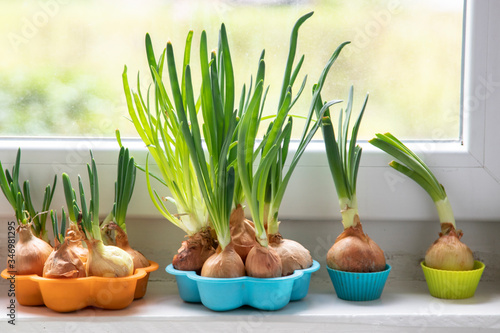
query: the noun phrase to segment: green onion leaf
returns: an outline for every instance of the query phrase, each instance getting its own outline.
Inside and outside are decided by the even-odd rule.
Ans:
[[[389,133],[382,134],[378,133],[375,138],[369,141],[374,146],[384,151],[399,161],[392,161],[388,164],[396,170],[407,176],[421,186],[429,195],[434,202],[438,212],[441,223],[450,223],[456,228],[454,216],[444,188],[438,181],[425,162],[393,135]]]

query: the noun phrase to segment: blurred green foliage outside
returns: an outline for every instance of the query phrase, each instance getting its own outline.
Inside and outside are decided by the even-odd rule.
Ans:
[[[308,111],[312,88],[329,56],[341,42],[349,40],[353,43],[346,47],[331,71],[323,95],[324,99],[346,99],[350,84],[355,86],[355,111],[359,111],[366,92],[371,94],[360,135],[362,139],[370,139],[375,132],[390,131],[398,137],[409,139],[455,140],[459,138],[460,127],[461,62],[463,5],[458,1],[421,1],[397,0],[315,1],[237,0],[133,1],[108,0],[66,1],[61,0],[17,1],[1,0],[0,41],[0,136],[113,136],[115,128],[120,128],[123,136],[137,136],[128,121],[121,79],[123,68],[127,64],[131,85],[136,83],[136,73],[140,71],[142,88],[145,92],[151,80],[146,65],[144,38],[146,32],[150,33],[158,56],[168,40],[172,40],[180,67],[186,34],[190,29],[194,30],[192,61],[195,74],[199,69],[198,48],[200,34],[203,29],[207,31],[210,45],[216,49],[218,30],[223,21],[227,27],[235,71],[238,93],[256,72],[258,59],[262,49],[266,50],[266,83],[270,88],[265,110],[266,114],[275,114],[288,49],[289,35],[296,18],[312,10],[316,12],[302,27],[299,34],[298,57],[305,53],[305,61],[295,89],[299,87],[304,75],[308,73],[307,86],[292,113],[303,116]],[[301,121],[297,118],[294,134],[301,135]]]

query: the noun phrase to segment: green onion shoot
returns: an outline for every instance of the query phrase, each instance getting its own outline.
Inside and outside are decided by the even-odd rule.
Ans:
[[[49,243],[46,226],[46,222],[48,217],[48,213],[53,197],[57,183],[57,175],[55,175],[52,186],[49,183],[45,188],[41,211],[36,210],[33,205],[31,197],[31,193],[29,180],[25,180],[21,189],[19,181],[21,154],[21,150],[19,147],[16,157],[16,161],[10,173],[8,169],[5,169],[5,173],[0,172],[0,187],[6,198],[13,208],[15,212],[16,219],[19,224],[26,224],[31,223],[31,230],[33,235]],[[0,170],[4,170],[0,161]]]

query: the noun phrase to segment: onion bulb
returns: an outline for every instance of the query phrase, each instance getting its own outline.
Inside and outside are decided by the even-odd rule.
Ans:
[[[26,224],[20,224],[15,231],[19,234],[19,240],[15,247],[15,268],[16,274],[23,275],[36,274],[42,277],[44,265],[46,261],[54,249],[49,244],[33,235],[31,229],[31,223]]]
[[[425,256],[425,264],[427,267],[444,270],[458,271],[471,270],[474,266],[474,261],[473,254],[469,247],[460,241],[463,234],[461,230],[457,230],[449,223],[439,235],[440,236],[428,249]]]
[[[132,257],[134,265],[134,270],[138,268],[148,267],[150,265],[149,262],[143,254],[136,250],[130,247],[127,234],[125,233],[123,229],[113,222],[108,224],[108,228],[116,231],[115,240],[116,246],[125,251]]]
[[[282,277],[282,263],[280,258],[276,251],[270,246],[266,247],[259,244],[261,243],[256,243],[256,244],[249,253],[246,260],[245,267],[248,276],[252,277],[263,278],[267,278]]]
[[[235,250],[233,245],[231,243],[222,250],[221,246],[219,246],[214,254],[207,259],[203,265],[201,272],[201,275],[205,277],[220,278],[234,278],[238,277],[245,276],[245,266],[241,258]]]
[[[359,219],[356,186],[357,188],[357,179],[363,148],[356,143],[358,132],[368,101],[367,94],[354,126],[349,131],[352,112],[354,88],[350,87],[346,108],[340,110],[338,126],[335,131],[330,112],[326,112],[322,120],[322,127],[324,142],[330,169],[337,193],[344,231],[339,235],[327,254],[327,264],[330,268],[342,271],[355,272],[376,272],[384,270],[386,265],[384,254],[380,247],[364,233]]]
[[[355,272],[376,272],[384,270],[386,265],[384,254],[380,247],[367,235],[363,231],[361,223],[359,222],[353,226],[346,228],[337,238],[334,244],[327,253],[327,264],[330,268],[342,271]]]
[[[101,240],[90,239],[92,240],[85,240],[89,251],[89,255],[87,265],[87,276],[112,277],[123,277],[132,275],[134,271],[134,266],[132,258],[127,252],[115,246],[105,246]]]
[[[312,257],[307,249],[299,243],[293,240],[287,239],[283,239],[280,233],[278,233],[273,235],[269,235],[269,244],[277,253],[281,260],[282,266],[282,276],[287,276],[293,274],[294,271],[311,267],[313,263]]]
[[[75,251],[76,246],[73,245],[81,241],[77,240],[74,240],[70,237],[66,237],[63,243],[58,245],[51,254],[45,263],[43,271],[43,276],[49,278],[75,278],[86,277],[86,268],[84,263]]]
[[[213,239],[209,230],[203,230],[189,237],[187,240],[183,241],[181,246],[178,250],[178,252],[174,257],[172,263],[175,269],[186,271],[195,271],[200,273],[206,260],[216,252],[213,246]]]
[[[255,237],[255,227],[253,222],[245,218],[243,209],[241,205],[238,205],[232,212],[230,218],[230,224],[231,240],[234,246],[235,251],[239,254],[244,263],[247,256],[251,249],[255,246],[256,242]]]

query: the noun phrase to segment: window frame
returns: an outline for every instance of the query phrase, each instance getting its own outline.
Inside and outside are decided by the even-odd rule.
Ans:
[[[500,59],[500,0],[465,1],[462,108],[463,116],[463,139],[451,142],[429,141],[408,142],[409,146],[426,161],[446,188],[457,220],[499,221],[500,213],[500,155],[498,151],[500,132],[496,128],[500,123],[500,113],[496,105],[500,105],[500,66],[495,66],[495,60]],[[13,165],[17,148],[22,146],[22,178],[29,178],[34,192],[41,196],[33,199],[38,206],[42,194],[35,191],[43,189],[56,172],[59,177],[59,188],[56,193],[52,209],[65,205],[59,176],[64,171],[70,175],[75,185],[77,173],[86,179],[86,164],[89,160],[89,149],[93,150],[98,165],[101,187],[101,209],[105,215],[106,207],[112,208],[116,162],[118,146],[113,138],[15,138],[9,137],[0,139],[0,158],[5,169]],[[363,148],[357,193],[361,218],[372,220],[438,220],[432,201],[418,186],[386,165],[391,157],[365,142],[360,142]],[[340,216],[335,190],[322,141],[312,141],[304,154],[293,175],[280,210],[280,219],[309,220],[338,220]],[[147,191],[144,176],[139,172],[135,193],[128,214],[134,217],[156,218],[161,217],[152,204]],[[123,140],[140,164],[144,163],[147,151],[140,139]],[[5,199],[0,201],[0,216],[11,218],[11,208]]]

